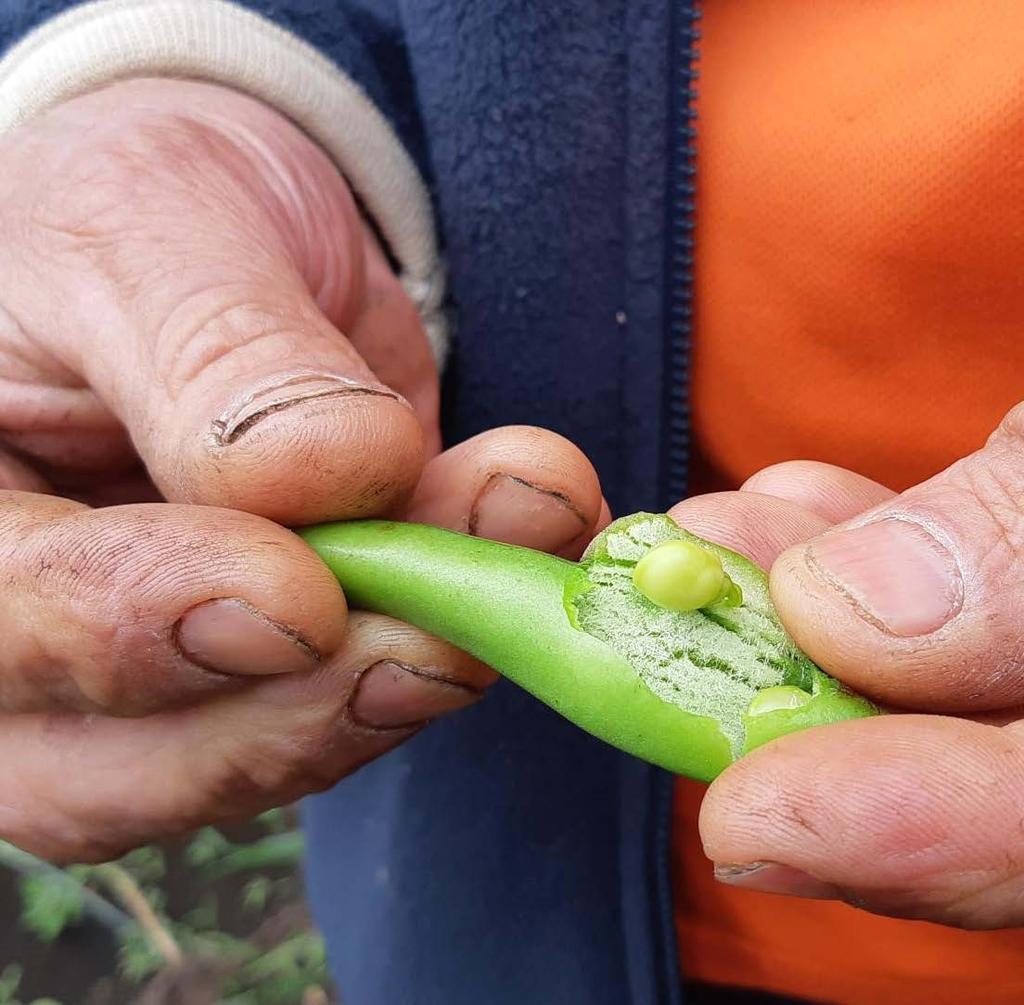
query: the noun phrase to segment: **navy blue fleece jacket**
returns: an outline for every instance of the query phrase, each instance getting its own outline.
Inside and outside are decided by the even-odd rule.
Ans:
[[[678,0],[259,0],[246,5],[309,41],[357,80],[390,119],[430,185],[449,274],[456,330],[445,378],[445,434],[453,442],[495,425],[526,423],[547,426],[573,439],[595,461],[614,512],[666,507],[682,493],[685,469],[690,174],[687,121],[692,5]],[[347,1005],[676,1005],[683,994],[676,969],[668,870],[671,779],[583,734],[512,686],[501,684],[483,704],[435,724],[401,748],[307,805],[309,890]],[[58,0],[0,0],[0,48],[69,5]]]

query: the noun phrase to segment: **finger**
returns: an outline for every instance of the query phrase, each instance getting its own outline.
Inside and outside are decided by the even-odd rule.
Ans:
[[[94,392],[83,385],[82,378],[33,341],[29,333],[19,325],[3,328],[3,368],[0,374],[0,421],[4,445],[61,490],[85,471],[108,478],[119,473],[138,460],[121,424]],[[1,327],[5,317],[2,301],[12,283],[20,288],[17,272],[24,262],[10,261],[12,249],[0,242],[0,320]],[[39,284],[31,283],[29,289],[36,292]]]
[[[738,552],[765,569],[769,569],[779,553],[793,545],[820,534],[829,526],[822,517],[791,501],[750,491],[711,493],[686,499],[672,508],[668,514],[684,528],[700,536]]]
[[[69,102],[46,119],[47,129],[80,137],[73,149],[55,153],[32,204],[54,246],[47,269],[63,295],[39,300],[37,285],[20,282],[17,267],[0,286],[0,297],[36,339],[44,339],[61,361],[85,379],[127,428],[157,486],[172,500],[245,509],[287,524],[387,512],[407,499],[422,466],[423,431],[411,407],[378,379],[342,333],[364,313],[366,250],[359,213],[347,187],[325,155],[276,113],[241,95],[200,84],[136,81]]]
[[[997,726],[1016,726],[1024,717],[1024,706],[965,714],[964,718],[974,722]]]
[[[984,448],[949,469],[838,529],[782,555],[772,572],[772,595],[788,628],[802,648],[852,686],[891,704],[937,711],[982,711],[1024,703],[1024,667],[1021,655],[1019,611],[1024,598],[1024,507],[1024,451],[1021,446],[1024,412],[1016,410]]]
[[[366,224],[362,227],[366,251],[365,281],[366,287],[362,311],[347,331],[352,344],[381,382],[400,393],[413,407],[425,432],[425,455],[433,458],[441,449],[439,414],[439,381],[436,360],[430,348],[422,322],[409,296]]]
[[[11,718],[0,736],[0,754],[8,768],[0,778],[0,835],[46,858],[58,860],[106,860],[131,847],[204,824],[245,817],[327,787],[368,760],[387,751],[441,713],[475,703],[494,676],[479,663],[440,640],[381,616],[355,613],[350,617],[346,647],[317,671],[262,679],[249,688],[190,707],[141,719],[31,715]]]
[[[45,479],[31,468],[13,456],[0,450],[0,491],[9,490],[43,493],[49,491],[49,486]]]
[[[701,812],[701,836],[722,880],[741,887],[830,899],[843,899],[877,913],[930,920],[970,928],[1008,927],[1024,924],[1024,845],[1021,841],[1020,807],[1024,796],[1024,745],[1013,731],[956,719],[920,716],[893,716],[844,723],[783,738],[738,761],[711,787]]]
[[[866,477],[833,465],[811,461],[794,461],[772,465],[756,473],[743,484],[740,491],[752,491],[788,500],[819,516],[830,524],[846,520],[889,500],[895,495],[893,491]]]
[[[598,477],[592,465],[576,446],[557,434],[537,427],[511,426],[485,432],[450,449],[427,465],[408,512],[408,519],[433,524],[508,543],[516,544],[576,559],[594,533],[602,511],[603,500]]]
[[[90,510],[69,501],[24,493],[0,493],[0,558],[7,586],[0,594],[0,635],[6,640],[0,658],[0,708],[10,712],[66,709],[134,715],[234,687],[247,677],[313,669],[338,648],[344,632],[345,601],[333,577],[297,537],[266,520],[237,512],[197,507],[146,505]]]

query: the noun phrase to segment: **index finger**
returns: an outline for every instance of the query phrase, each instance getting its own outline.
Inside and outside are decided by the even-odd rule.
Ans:
[[[765,569],[769,569],[778,555],[793,545],[814,537],[828,528],[829,524],[821,517],[796,503],[755,492],[720,492],[691,497],[673,507],[668,515],[687,530],[739,553]]]

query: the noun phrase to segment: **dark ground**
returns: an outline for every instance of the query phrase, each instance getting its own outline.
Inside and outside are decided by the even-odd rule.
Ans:
[[[22,981],[13,1001],[28,1005],[38,998],[53,998],[62,1005],[214,1005],[235,999],[220,994],[225,971],[235,969],[207,949],[191,952],[184,941],[186,960],[181,967],[166,969],[141,981],[132,982],[119,975],[119,939],[112,930],[87,917],[68,927],[49,945],[27,931],[21,921],[22,904],[17,873],[0,866],[0,973],[11,963],[21,967]],[[261,909],[244,906],[245,885],[253,879],[253,869],[211,879],[187,861],[185,841],[162,847],[166,862],[166,873],[156,884],[164,903],[160,913],[170,929],[174,923],[213,909],[212,919],[198,926],[218,938],[223,932],[264,953],[298,933],[313,931],[305,905],[297,864],[260,866],[258,878],[275,891]],[[327,980],[314,979],[301,991],[290,985],[283,990],[276,977],[247,997],[238,997],[239,1005],[332,1005],[337,1000],[319,987]],[[252,825],[223,832],[234,841],[243,841],[254,834]],[[0,1005],[7,1005],[9,999],[0,995]]]

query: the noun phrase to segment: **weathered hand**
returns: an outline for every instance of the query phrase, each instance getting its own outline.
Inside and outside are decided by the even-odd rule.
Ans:
[[[280,803],[326,785],[404,739],[435,715],[476,701],[492,673],[442,642],[384,617],[346,613],[336,581],[301,541],[278,525],[393,513],[568,554],[580,551],[602,514],[594,470],[571,444],[539,430],[513,428],[488,434],[439,455],[437,374],[420,321],[334,167],[301,132],[268,108],[225,89],[176,81],[135,81],[70,102],[0,141],[0,490],[0,638],[0,760],[0,835],[50,858],[101,859],[152,838]]]
[[[735,764],[711,787],[701,814],[702,837],[722,879],[742,886],[815,897],[844,899],[877,913],[926,919],[971,929],[1024,925],[1024,736],[1020,609],[1024,596],[1024,455],[1020,443],[1024,412],[1017,408],[981,450],[900,496],[851,472],[809,463],[782,464],[755,475],[740,492],[689,499],[673,512],[685,525],[746,553],[771,570],[772,596],[796,641],[823,666],[857,689],[891,706],[949,715],[903,714],[852,722],[782,738]]]

